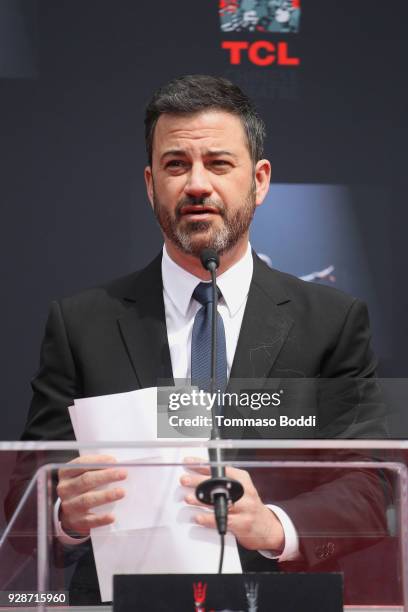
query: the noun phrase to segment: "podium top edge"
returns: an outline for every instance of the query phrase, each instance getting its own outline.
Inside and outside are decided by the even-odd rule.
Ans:
[[[342,439],[328,440],[258,440],[254,441],[248,440],[204,440],[200,439],[178,440],[165,440],[124,442],[118,441],[79,442],[75,441],[6,441],[0,442],[0,452],[11,451],[53,451],[95,449],[111,449],[146,448],[150,449],[163,448],[211,448],[234,449],[272,449],[314,449],[383,449],[408,450],[408,440],[369,440],[365,439],[347,440]]]

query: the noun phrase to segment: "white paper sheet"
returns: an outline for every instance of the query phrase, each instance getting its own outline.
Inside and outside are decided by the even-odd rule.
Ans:
[[[219,557],[219,536],[215,530],[201,527],[194,522],[194,516],[203,510],[187,506],[184,499],[187,489],[179,485],[179,478],[187,468],[175,465],[158,466],[152,467],[151,463],[181,463],[186,456],[202,457],[206,462],[208,458],[206,449],[195,447],[192,439],[190,449],[120,449],[92,449],[89,453],[114,455],[119,462],[130,462],[138,464],[128,468],[128,479],[112,485],[124,487],[126,494],[124,499],[93,509],[94,512],[114,512],[116,519],[114,524],[92,530],[91,535],[102,601],[110,601],[112,597],[112,578],[113,574],[152,573],[217,573]],[[157,440],[157,388],[150,388],[127,393],[76,400],[74,405],[69,410],[76,438],[81,443],[104,441],[108,442],[147,441]],[[224,573],[238,573],[242,572],[235,538],[227,533],[223,569]],[[81,454],[88,454],[84,447]]]

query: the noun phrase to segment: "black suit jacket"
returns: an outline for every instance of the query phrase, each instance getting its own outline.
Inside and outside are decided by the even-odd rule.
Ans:
[[[41,352],[40,370],[32,383],[34,394],[23,439],[72,439],[73,434],[66,408],[74,398],[123,392],[156,385],[158,379],[173,379],[163,303],[160,254],[149,266],[139,272],[52,304]],[[296,278],[269,268],[254,253],[254,271],[230,378],[292,378],[374,377],[376,362],[371,349],[367,310],[362,302],[332,288],[301,281]]]
[[[40,370],[32,383],[34,394],[22,440],[69,440],[74,438],[67,408],[75,398],[117,393],[156,385],[158,379],[173,379],[163,301],[160,255],[142,271],[52,304],[41,352]],[[367,310],[362,302],[328,287],[303,282],[291,276],[269,268],[254,253],[254,271],[230,379],[259,378],[373,378],[376,364],[371,348]],[[266,475],[254,472],[253,478],[265,502],[279,503],[292,519],[300,535],[300,544],[304,562],[311,568],[352,549],[360,538],[363,516],[365,537],[369,533],[376,539],[385,533],[384,507],[385,503],[382,484],[370,474],[338,473],[330,478],[288,479],[287,474]],[[320,409],[320,437],[343,436],[384,437],[383,421],[379,418],[356,420],[353,405],[327,401]],[[244,570],[268,570],[272,563],[257,553],[241,550]],[[24,470],[21,466],[16,472],[7,505],[10,512],[21,492]],[[80,574],[87,587],[95,578],[94,570],[84,560]],[[302,453],[293,458],[309,458]],[[352,496],[354,504],[347,504]],[[271,458],[280,458],[276,452]]]

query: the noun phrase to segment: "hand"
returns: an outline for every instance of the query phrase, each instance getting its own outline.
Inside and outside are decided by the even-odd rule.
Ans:
[[[242,498],[228,508],[228,529],[236,538],[241,545],[250,550],[273,550],[278,554],[283,551],[285,542],[284,530],[277,516],[266,506],[262,502],[248,472],[237,468],[226,467],[226,476],[240,481],[244,488],[244,494]],[[189,458],[185,460],[191,473],[184,473],[179,480],[183,486],[190,487],[193,491],[186,495],[185,500],[188,504],[199,507],[211,507],[198,501],[194,493],[194,489],[202,482],[210,477],[210,467],[194,467],[194,463],[201,463],[203,459]],[[206,513],[196,514],[195,521],[202,526],[216,528],[214,513]]]
[[[78,464],[78,469],[62,469],[58,471],[59,482],[57,486],[57,494],[61,500],[60,513],[61,524],[64,531],[73,531],[84,537],[89,534],[92,528],[113,523],[115,519],[114,515],[110,513],[98,515],[92,512],[92,508],[121,499],[126,494],[122,488],[112,488],[96,492],[96,488],[118,481],[124,480],[127,476],[127,469],[114,467],[110,468],[98,468],[92,469],[79,467],[82,462],[90,464],[97,463],[116,463],[116,459],[108,455],[89,455],[76,458],[68,463],[73,464]]]

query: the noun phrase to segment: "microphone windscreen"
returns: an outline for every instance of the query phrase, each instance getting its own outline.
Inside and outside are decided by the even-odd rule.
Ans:
[[[212,262],[215,263],[215,267],[218,268],[219,264],[219,257],[217,252],[213,249],[209,248],[206,248],[201,251],[200,255],[200,259],[202,264],[204,268],[208,270],[210,269],[210,265]]]

